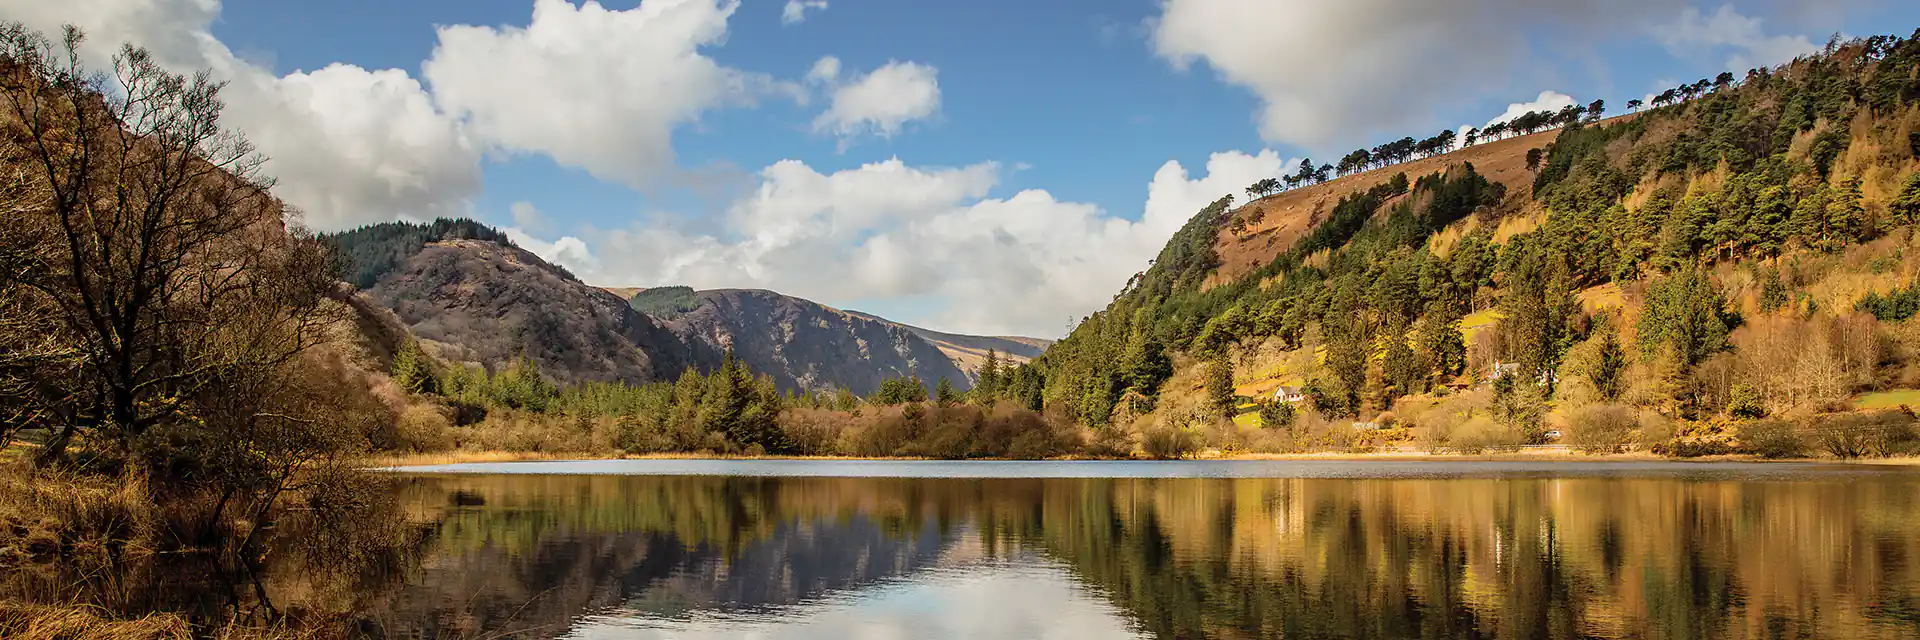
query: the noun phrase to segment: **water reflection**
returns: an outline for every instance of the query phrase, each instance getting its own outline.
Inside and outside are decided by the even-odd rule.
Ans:
[[[390,637],[1060,637],[1515,638],[1920,638],[1920,504],[1911,475],[1841,475],[1830,481],[1702,481],[1673,478],[1273,479],[953,479],[564,476],[427,476],[402,481],[402,501],[435,531],[420,568],[362,626],[372,635]]]

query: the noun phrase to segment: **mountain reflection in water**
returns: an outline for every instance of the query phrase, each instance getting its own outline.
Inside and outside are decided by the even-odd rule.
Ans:
[[[1836,473],[1831,477],[1728,480],[1665,476],[1552,478],[1292,479],[982,479],[671,476],[410,476],[398,481],[403,505],[432,531],[420,563],[361,625],[373,637],[617,638],[702,637],[1613,638],[1920,638],[1920,475]]]

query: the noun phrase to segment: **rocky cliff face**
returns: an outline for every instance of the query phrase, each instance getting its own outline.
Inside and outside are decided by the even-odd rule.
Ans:
[[[658,319],[690,346],[696,361],[703,368],[717,364],[729,349],[754,372],[769,374],[782,389],[819,389],[842,386],[862,395],[874,391],[885,377],[916,376],[930,386],[943,376],[961,390],[970,387],[968,374],[935,345],[905,326],[765,290],[726,289],[695,292],[698,305],[688,311],[665,315]]]
[[[560,382],[612,381],[642,382],[670,378],[692,362],[687,344],[612,293],[585,284],[534,255],[517,247],[480,240],[459,239],[430,243],[397,264],[365,292],[370,299],[394,312],[405,326],[446,360],[494,366],[522,356],[532,359],[543,372]]]

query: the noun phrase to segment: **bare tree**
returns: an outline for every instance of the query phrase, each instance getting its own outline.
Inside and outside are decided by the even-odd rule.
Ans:
[[[58,45],[16,23],[0,26],[0,150],[21,198],[13,199],[3,250],[13,261],[0,277],[6,296],[0,324],[25,322],[20,314],[41,314],[39,332],[68,353],[70,366],[36,368],[30,381],[10,376],[3,384],[9,428],[41,427],[51,432],[39,460],[57,461],[76,435],[98,435],[128,451],[145,432],[167,422],[206,423],[214,418],[196,404],[239,380],[251,389],[321,339],[326,297],[335,286],[324,250],[304,231],[289,231],[260,171],[263,160],[243,137],[220,126],[222,84],[203,71],[190,77],[165,71],[144,49],[122,47],[110,75],[86,70],[79,53],[83,33],[69,26]],[[263,410],[243,417],[243,423],[298,419]],[[46,354],[56,363],[64,356],[57,349]]]

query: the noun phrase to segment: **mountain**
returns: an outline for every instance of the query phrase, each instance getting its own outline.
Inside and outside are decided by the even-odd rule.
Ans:
[[[865,396],[890,377],[916,376],[930,387],[943,377],[960,389],[969,388],[988,348],[1003,352],[1016,363],[1037,355],[1047,342],[1033,338],[968,336],[931,331],[764,290],[695,291],[687,287],[599,288],[583,283],[566,270],[514,245],[503,234],[471,220],[438,220],[429,224],[385,223],[323,237],[347,263],[348,277],[370,304],[390,311],[402,326],[444,360],[496,368],[524,356],[559,383],[620,380],[632,383],[668,379],[690,366],[705,372],[718,366],[730,350],[754,372],[768,374],[783,391],[845,388]]]
[[[368,300],[391,311],[402,324],[441,358],[449,361],[495,367],[523,357],[535,363],[542,372],[562,383],[618,380],[636,382],[670,379],[695,360],[679,338],[611,293],[582,283],[571,274],[469,221],[441,221],[426,225],[388,223],[324,237],[353,264],[351,272]]]
[[[849,315],[897,325],[933,344],[964,370],[973,375],[983,365],[988,351],[995,351],[1002,362],[1024,363],[1040,355],[1052,341],[1045,339],[1015,336],[980,336],[946,333],[890,321],[873,315],[857,311],[846,311]]]
[[[959,389],[969,388],[987,349],[1005,350],[1014,361],[1024,361],[1037,354],[1047,342],[1031,338],[985,337],[942,333],[896,323],[868,314],[840,310],[807,300],[764,290],[729,289],[698,291],[685,287],[661,287],[637,291],[628,303],[660,321],[691,346],[701,367],[713,366],[730,348],[753,372],[769,374],[782,389],[847,388],[862,394],[870,393],[887,377],[916,376],[929,386],[944,377]]]

